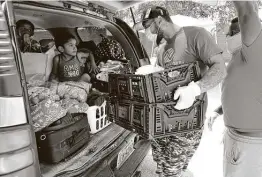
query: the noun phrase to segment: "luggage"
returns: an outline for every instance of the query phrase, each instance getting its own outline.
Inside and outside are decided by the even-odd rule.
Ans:
[[[61,161],[72,155],[79,150],[86,144],[90,141],[90,128],[87,117],[87,113],[71,113],[73,114],[68,114],[41,131],[36,133],[36,139],[38,148],[39,158],[40,162],[52,163],[56,163]]]

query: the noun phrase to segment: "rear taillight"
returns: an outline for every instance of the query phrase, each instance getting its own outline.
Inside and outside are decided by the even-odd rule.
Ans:
[[[27,123],[27,119],[25,111],[24,102],[23,97],[1,97],[0,95],[0,128],[3,127],[8,127],[17,125],[26,124]],[[1,149],[2,143],[0,146],[0,150]],[[0,137],[0,141],[1,143],[1,139]]]
[[[35,176],[36,170],[37,169],[33,168],[36,163],[38,163],[36,160],[36,152],[32,143],[33,138],[32,133],[33,133],[30,125],[22,125],[18,128],[19,127],[9,127],[0,129],[0,143],[1,141],[0,150],[0,176],[8,177],[15,176],[24,176],[23,173],[27,174],[32,173],[31,177],[32,176]]]
[[[7,155],[0,156],[0,175],[3,175],[12,173],[16,171],[24,169],[28,167],[34,163],[34,159],[32,150],[28,149],[28,150],[16,153],[7,154]]]
[[[10,152],[24,148],[29,146],[31,142],[30,134],[29,130],[25,129],[27,130],[18,130],[3,132],[0,133],[0,142],[4,142],[0,147],[0,154],[7,153],[5,152]],[[0,162],[1,164],[1,159]],[[1,165],[0,167],[1,169]]]

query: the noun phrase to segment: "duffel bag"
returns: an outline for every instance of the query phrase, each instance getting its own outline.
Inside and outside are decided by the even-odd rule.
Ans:
[[[39,132],[36,133],[36,139],[38,148],[39,158],[40,162],[52,163],[56,163],[66,159],[81,149],[85,145],[90,141],[90,128],[87,117],[87,113],[74,113],[70,114],[68,112],[65,116],[53,123],[49,126]]]

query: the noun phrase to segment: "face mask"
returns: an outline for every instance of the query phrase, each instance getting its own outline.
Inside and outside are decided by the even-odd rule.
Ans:
[[[240,33],[239,34],[229,37],[227,37],[227,46],[228,50],[231,54],[235,52],[237,50],[241,48],[242,44],[241,36]]]
[[[160,23],[158,27],[157,32],[156,34],[151,33],[151,29],[150,31],[151,26],[153,23],[147,28],[145,30],[145,34],[149,40],[153,41],[152,47],[151,50],[152,48],[151,52],[152,50],[151,54],[151,58],[152,58],[154,54],[153,50],[154,52],[155,43],[157,39],[157,37],[159,33],[161,22]]]

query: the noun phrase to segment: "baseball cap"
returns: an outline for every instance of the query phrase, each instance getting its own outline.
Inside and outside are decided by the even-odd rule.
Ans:
[[[168,11],[164,8],[159,6],[153,6],[153,7],[146,9],[148,10],[143,11],[142,16],[142,24],[144,28],[146,28],[145,25],[147,21],[158,17],[159,16],[164,16],[162,17],[168,16],[169,16],[169,15]]]

